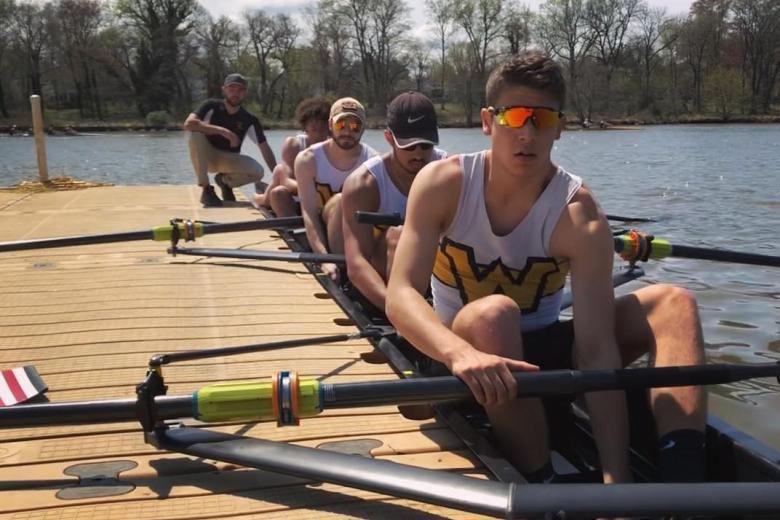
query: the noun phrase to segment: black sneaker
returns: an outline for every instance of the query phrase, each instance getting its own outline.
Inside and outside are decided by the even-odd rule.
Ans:
[[[213,186],[209,185],[210,186],[203,187],[203,191],[200,200],[204,207],[218,207],[223,206],[223,203],[216,194]]]
[[[218,173],[215,177],[215,182],[221,189],[222,197],[224,201],[236,202],[236,198],[231,187],[227,185],[224,181],[224,174]]]

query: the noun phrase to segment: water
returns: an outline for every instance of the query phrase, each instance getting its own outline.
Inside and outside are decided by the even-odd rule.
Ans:
[[[648,127],[629,131],[566,132],[554,147],[553,158],[568,170],[583,177],[608,213],[657,218],[659,223],[642,225],[642,229],[676,243],[750,251],[780,256],[780,166],[780,125],[683,126]],[[709,356],[712,361],[754,363],[780,360],[780,272],[776,269],[680,259],[671,259],[646,265],[647,276],[640,283],[667,282],[684,286],[697,294]],[[94,136],[46,138],[50,176],[70,175],[81,179],[127,185],[195,183],[183,133],[111,133]],[[710,407],[714,413],[780,450],[780,385],[767,379],[720,386],[711,391]],[[37,177],[33,139],[4,137],[0,137],[0,185],[8,185]],[[486,147],[489,140],[476,129],[443,129],[440,134],[442,147],[452,152],[470,152]],[[363,139],[379,151],[388,149],[381,131],[368,131]],[[266,135],[277,156],[286,131],[269,131]],[[251,144],[244,149],[259,159],[256,148]]]

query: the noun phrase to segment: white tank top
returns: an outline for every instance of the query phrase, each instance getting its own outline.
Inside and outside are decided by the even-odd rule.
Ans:
[[[297,134],[295,137],[297,140],[299,147],[299,152],[305,150],[308,146],[308,138],[306,134]]]
[[[521,328],[525,332],[545,327],[558,319],[565,280],[569,270],[568,261],[549,257],[550,238],[564,208],[582,185],[581,179],[559,168],[521,223],[505,236],[496,236],[492,230],[485,205],[484,190],[485,151],[460,156],[463,179],[457,211],[449,228],[441,235],[431,282],[434,308],[443,323],[450,326],[457,312],[467,303],[491,294],[505,294],[517,303],[522,313]]]
[[[403,194],[394,183],[388,173],[382,156],[377,155],[366,161],[364,165],[376,181],[379,194],[380,205],[376,212],[384,214],[399,213],[403,219],[405,218],[408,196]],[[447,157],[447,152],[438,148],[434,148],[431,162]]]
[[[309,147],[315,158],[316,170],[315,183],[321,207],[334,195],[340,193],[345,179],[353,171],[362,164],[369,158],[378,154],[372,147],[360,142],[361,149],[361,153],[352,166],[346,170],[341,170],[332,165],[325,152],[324,146],[329,140],[314,144]]]

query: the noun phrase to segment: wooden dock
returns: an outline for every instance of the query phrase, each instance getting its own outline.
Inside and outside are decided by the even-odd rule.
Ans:
[[[256,343],[356,331],[354,326],[304,266],[294,264],[169,256],[166,243],[148,241],[0,253],[0,370],[33,363],[47,384],[49,401],[132,397],[151,355],[158,353]],[[471,518],[475,515],[407,500],[159,451],[145,443],[137,422],[102,425],[45,427],[0,430],[0,519],[60,520],[139,519],[407,518],[412,519]],[[245,201],[221,208],[201,209],[197,186],[140,186],[95,188],[37,194],[0,192],[0,241],[150,229],[175,217],[223,222],[260,218],[258,213]],[[299,427],[278,428],[275,423],[208,425],[219,431],[327,449],[365,451],[364,455],[405,464],[483,477],[488,474],[455,434],[437,419],[408,420],[393,405],[375,408],[333,410],[303,421]],[[164,369],[170,395],[182,395],[211,382],[268,377],[279,370],[297,370],[299,374],[332,382],[397,378],[388,364],[365,361],[361,356],[374,350],[366,340],[179,363]],[[271,230],[206,236],[196,245],[282,250],[286,244]]]

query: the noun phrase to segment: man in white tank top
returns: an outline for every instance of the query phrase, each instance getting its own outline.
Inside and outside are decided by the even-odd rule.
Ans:
[[[331,107],[329,121],[329,130],[332,136],[327,140],[309,147],[296,157],[294,167],[298,183],[298,190],[307,238],[313,253],[343,253],[343,246],[341,200],[341,188],[347,176],[370,157],[377,154],[372,148],[360,142],[364,130],[365,120],[365,110],[357,100],[348,97],[337,100]],[[335,281],[340,277],[336,264],[321,264],[322,270]]]
[[[330,107],[330,103],[323,98],[307,98],[300,102],[296,109],[296,119],[304,133],[286,137],[282,145],[281,154],[282,161],[273,170],[271,182],[263,193],[254,195],[254,205],[259,208],[261,206],[270,207],[278,217],[294,216],[300,212],[299,203],[295,200],[298,190],[294,172],[294,162],[297,155],[309,146],[323,141],[328,138],[328,122]]]
[[[701,329],[694,296],[682,289],[657,283],[615,300],[612,284],[613,240],[609,226],[591,191],[572,175],[552,163],[550,153],[564,126],[560,112],[565,98],[565,80],[556,62],[536,50],[511,57],[491,74],[486,87],[487,108],[481,109],[482,129],[492,142],[489,150],[434,162],[419,173],[410,193],[404,229],[398,244],[387,292],[386,313],[401,335],[464,381],[488,412],[495,434],[512,462],[533,482],[553,479],[544,411],[540,399],[515,399],[517,387],[511,372],[573,366],[583,369],[620,368],[650,351],[655,366],[692,365],[704,363]],[[655,388],[648,393],[659,433],[659,471],[662,479],[694,481],[703,478],[703,451],[706,399],[701,387]],[[624,392],[611,391],[585,394],[605,482],[631,482],[628,452],[628,422]],[[574,322],[558,322],[555,305],[559,306],[563,283],[570,269],[573,294]],[[422,297],[432,283],[435,311]]]
[[[391,149],[389,153],[371,158],[352,173],[345,182],[342,195],[344,246],[350,282],[377,308],[384,311],[386,291],[386,282],[392,263],[392,259],[401,228],[397,226],[381,229],[356,222],[354,216],[356,211],[378,212],[385,214],[398,213],[401,217],[405,216],[408,193],[416,174],[429,162],[446,157],[446,152],[433,147],[439,142],[436,113],[433,104],[424,94],[417,92],[406,92],[393,99],[387,110],[387,128],[383,134]]]

